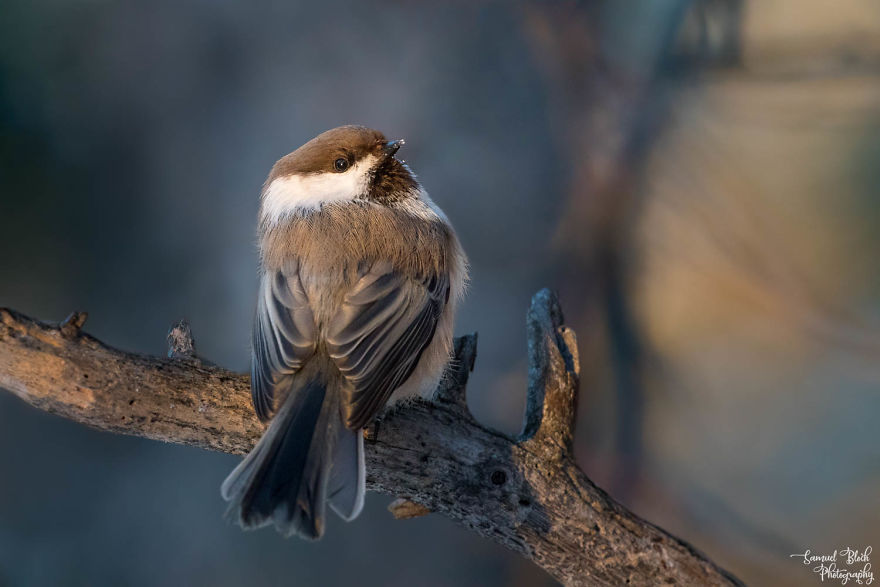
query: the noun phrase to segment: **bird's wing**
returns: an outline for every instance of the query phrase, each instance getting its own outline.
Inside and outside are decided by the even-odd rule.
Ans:
[[[262,278],[253,330],[252,395],[256,413],[262,421],[268,420],[272,414],[276,387],[287,384],[289,379],[316,350],[316,328],[314,316],[300,278],[298,263],[292,262],[282,270],[265,273]]]
[[[430,275],[420,279],[415,279],[394,270],[389,263],[381,262],[376,264],[360,278],[346,296],[340,309],[327,326],[326,341],[330,356],[349,383],[343,400],[342,413],[346,426],[351,429],[359,429],[369,424],[394,391],[412,374],[422,354],[433,338],[441,312],[448,301],[450,287],[448,275]]]

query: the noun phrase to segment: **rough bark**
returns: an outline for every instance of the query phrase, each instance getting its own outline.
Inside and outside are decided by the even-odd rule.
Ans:
[[[476,335],[456,339],[454,360],[433,401],[412,400],[389,407],[367,431],[368,488],[400,497],[391,510],[401,517],[413,517],[429,511],[439,513],[526,556],[566,585],[676,584],[733,585],[742,584],[687,543],[634,515],[597,488],[576,465],[571,451],[579,370],[574,332],[565,327],[556,297],[545,289],[534,296],[528,315],[529,391],[522,435],[514,439],[478,424],[466,408],[465,387],[476,356]],[[243,455],[255,444],[263,429],[251,409],[248,377],[205,362],[196,357],[189,326],[177,323],[169,335],[169,358],[157,358],[119,351],[82,332],[86,314],[75,313],[58,326],[42,323],[12,311],[0,309],[0,385],[31,405],[99,429]]]

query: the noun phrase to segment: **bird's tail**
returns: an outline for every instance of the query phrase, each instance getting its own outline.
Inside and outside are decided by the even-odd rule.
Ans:
[[[221,488],[222,497],[230,503],[228,513],[237,517],[243,528],[256,528],[272,523],[285,537],[296,533],[305,538],[318,539],[324,533],[326,502],[345,520],[354,519],[362,510],[365,484],[363,437],[360,431],[347,430],[342,421],[339,406],[339,394],[318,376],[301,386],[294,385],[259,442],[250,453],[226,479]]]

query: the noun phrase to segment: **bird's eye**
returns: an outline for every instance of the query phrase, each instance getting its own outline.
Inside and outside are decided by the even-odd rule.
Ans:
[[[346,171],[349,167],[349,161],[345,158],[338,158],[334,163],[334,167],[337,172],[342,172]]]

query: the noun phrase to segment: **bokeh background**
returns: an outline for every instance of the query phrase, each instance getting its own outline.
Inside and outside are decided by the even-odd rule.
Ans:
[[[236,2],[229,0],[3,0],[0,10],[0,304],[46,320],[60,320],[73,309],[89,310],[88,332],[121,349],[163,355],[167,327],[181,316],[191,320],[199,353],[231,369],[246,370],[250,322],[256,289],[255,219],[260,186],[273,161],[328,127],[360,123],[408,140],[403,155],[455,224],[473,263],[472,287],[458,319],[458,332],[480,331],[480,353],[468,398],[478,419],[513,434],[521,422],[526,382],[524,315],[531,295],[544,285],[560,290],[569,322],[579,334],[583,374],[576,456],[590,477],[633,510],[693,543],[751,584],[802,585],[818,580],[788,554],[880,544],[880,360],[880,8],[874,0],[598,0],[591,2]],[[0,585],[552,585],[535,565],[436,516],[397,522],[384,510],[391,497],[370,493],[364,515],[352,525],[333,520],[322,543],[283,540],[270,531],[245,533],[223,521],[219,485],[237,458],[94,431],[32,409],[0,392]]]

